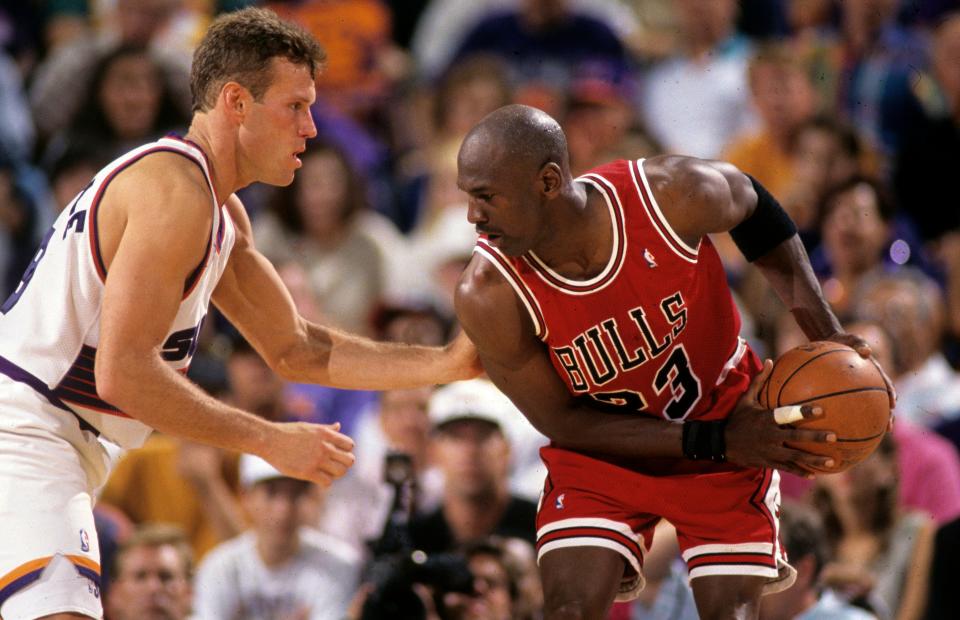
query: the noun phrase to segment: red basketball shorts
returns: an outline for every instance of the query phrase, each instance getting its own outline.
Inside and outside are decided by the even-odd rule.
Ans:
[[[791,585],[796,573],[787,563],[778,541],[779,475],[775,470],[747,469],[732,466],[677,461],[680,473],[650,475],[585,455],[553,447],[544,447],[540,453],[549,471],[537,516],[537,559],[556,549],[582,546],[605,547],[622,555],[633,571],[627,571],[617,600],[632,600],[643,588],[643,556],[650,548],[655,527],[662,517],[675,526],[682,556],[687,565],[690,579],[714,575],[752,575],[768,578],[764,593],[776,592]]]

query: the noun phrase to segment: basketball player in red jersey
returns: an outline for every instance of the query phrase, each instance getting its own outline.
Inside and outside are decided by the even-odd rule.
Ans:
[[[557,123],[538,109],[514,105],[495,111],[468,133],[459,153],[458,185],[469,195],[468,218],[482,235],[456,292],[456,311],[491,378],[553,443],[541,451],[548,473],[536,524],[547,619],[603,618],[613,601],[633,599],[643,586],[642,563],[656,524],[663,517],[675,525],[701,618],[756,618],[760,595],[790,586],[795,574],[780,552],[777,535],[780,469],[806,476],[829,459],[787,447],[785,441],[835,441],[830,432],[783,428],[756,402],[756,389],[769,370],[738,336],[740,322],[719,258],[707,235],[729,230],[743,253],[762,269],[809,338],[841,341],[870,356],[865,342],[844,332],[821,294],[792,222],[764,188],[729,164],[676,156],[607,163],[573,180],[569,168],[565,136]],[[806,407],[795,415],[818,416],[821,411]]]

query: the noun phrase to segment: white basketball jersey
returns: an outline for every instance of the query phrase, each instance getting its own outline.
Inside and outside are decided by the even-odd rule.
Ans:
[[[45,235],[37,252],[14,292],[0,307],[0,372],[29,385],[56,405],[74,412],[108,439],[126,448],[140,446],[151,431],[150,427],[130,417],[100,398],[95,387],[94,361],[99,339],[100,318],[106,271],[100,252],[96,215],[103,193],[116,175],[145,156],[159,152],[179,153],[192,161],[202,170],[210,188],[213,222],[204,259],[185,281],[181,304],[162,346],[162,357],[172,368],[185,373],[195,352],[201,324],[206,314],[210,298],[226,266],[235,236],[233,225],[227,212],[218,204],[205,155],[195,144],[173,137],[166,137],[125,154],[102,169],[63,211]],[[150,299],[140,299],[139,303],[150,304]],[[128,293],[135,298],[139,294],[134,290]]]

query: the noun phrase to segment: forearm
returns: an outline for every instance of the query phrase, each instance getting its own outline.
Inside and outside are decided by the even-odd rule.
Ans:
[[[619,457],[682,458],[682,425],[640,414],[623,414],[609,412],[572,402],[569,406],[527,416],[535,427],[560,447],[585,452],[592,452]]]
[[[97,382],[101,397],[130,416],[163,433],[204,444],[235,451],[261,455],[270,441],[272,424],[264,419],[226,404],[211,397],[185,377],[162,362],[158,355],[150,354],[137,357],[130,356],[110,363],[97,356]]]
[[[818,281],[810,265],[808,256],[798,236],[794,235],[754,262],[774,288],[780,298],[793,315],[797,323],[807,337],[812,340],[819,340],[842,331],[840,324],[823,295]]]
[[[450,347],[431,347],[376,341],[321,325],[307,323],[302,344],[279,360],[277,371],[288,380],[326,385],[339,388],[380,390],[401,389],[445,383],[465,378],[450,357]]]

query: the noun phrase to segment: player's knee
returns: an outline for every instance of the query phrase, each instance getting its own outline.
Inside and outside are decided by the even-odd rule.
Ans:
[[[707,592],[702,591],[694,592],[698,611],[701,620],[730,620],[744,618],[755,618],[758,610],[760,592],[752,588],[728,588],[724,589],[713,589]]]
[[[544,603],[544,620],[600,620],[606,617],[606,605],[598,606],[595,602],[587,601],[582,599],[566,597],[552,600],[548,596]]]

